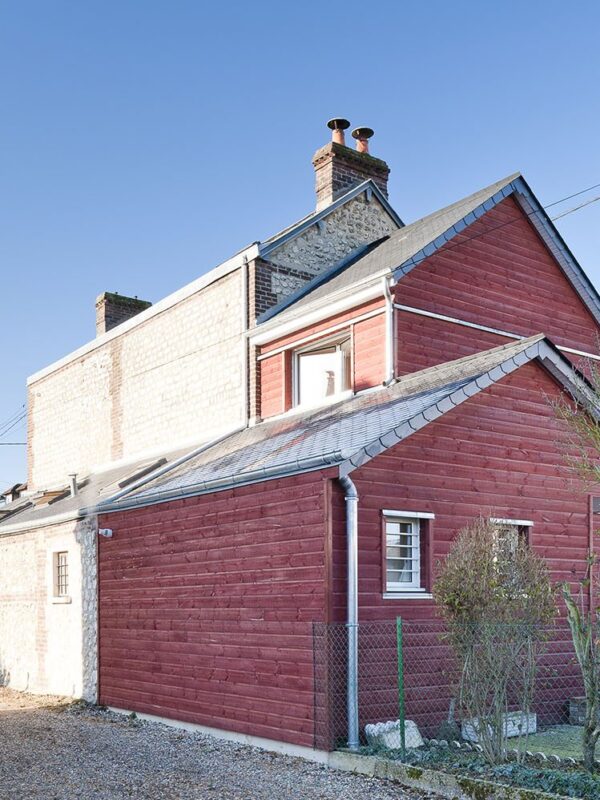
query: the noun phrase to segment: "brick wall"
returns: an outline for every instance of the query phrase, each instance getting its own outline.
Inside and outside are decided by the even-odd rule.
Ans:
[[[90,352],[71,361],[29,385],[29,485],[33,488],[65,483],[68,472],[85,474],[95,465],[206,439],[239,425],[243,419],[241,333],[243,325],[241,271],[237,270],[122,334],[111,337]]]
[[[3,535],[0,539],[0,573],[3,577],[0,587],[0,683],[17,689],[38,693],[50,693],[96,700],[97,668],[96,518],[86,520],[39,528],[13,535]],[[71,603],[54,603],[53,554],[60,551],[68,552],[69,590]]]

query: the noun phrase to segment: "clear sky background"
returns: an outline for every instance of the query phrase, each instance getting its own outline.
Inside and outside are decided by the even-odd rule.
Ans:
[[[3,350],[0,401],[0,424],[26,403],[25,377],[94,337],[94,299],[104,289],[155,301],[207,271],[248,243],[264,238],[314,209],[312,153],[330,138],[325,121],[335,115],[375,129],[370,151],[391,164],[390,200],[407,223],[514,171],[521,170],[544,205],[600,181],[599,45],[600,3],[590,1],[443,1],[245,2],[177,0],[0,0],[0,265],[0,340]],[[600,284],[600,202],[558,222],[559,229],[594,282]],[[25,478],[25,447],[0,447],[0,484]],[[25,441],[26,430],[22,421],[0,441]],[[552,210],[556,213],[578,203],[574,200]]]

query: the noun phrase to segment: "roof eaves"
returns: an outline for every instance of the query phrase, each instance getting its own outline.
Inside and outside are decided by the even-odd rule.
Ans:
[[[304,218],[297,223],[263,243],[259,244],[259,256],[264,259],[274,250],[298,236],[306,230],[361,194],[366,193],[368,199],[374,196],[399,228],[404,227],[404,223],[379,188],[372,180],[368,179],[352,189],[321,210]]]
[[[238,475],[234,474],[211,481],[205,481],[149,495],[133,496],[128,499],[121,501],[110,498],[97,504],[94,508],[88,509],[88,513],[107,513],[143,507],[205,494],[217,491],[221,491],[273,479],[285,477],[334,466],[342,460],[341,451],[337,450],[325,454],[304,459],[299,459],[270,467],[264,467]]]
[[[524,178],[521,176],[514,181],[516,198],[540,236],[554,257],[558,261],[569,281],[584,301],[596,321],[600,323],[600,297],[593,284],[571,251],[558,230],[536,197]]]

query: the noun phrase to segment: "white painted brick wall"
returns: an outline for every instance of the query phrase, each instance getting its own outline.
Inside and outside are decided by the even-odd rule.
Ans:
[[[97,603],[96,580],[96,519],[91,517],[79,522],[71,522],[0,537],[0,682],[18,690],[65,695],[95,701],[97,692]],[[68,552],[70,603],[54,603],[53,554],[60,551]]]
[[[31,489],[65,484],[68,472],[77,472],[83,476],[96,465],[210,438],[240,424],[243,418],[241,333],[243,324],[241,274],[239,268],[193,295],[29,385],[29,481]]]

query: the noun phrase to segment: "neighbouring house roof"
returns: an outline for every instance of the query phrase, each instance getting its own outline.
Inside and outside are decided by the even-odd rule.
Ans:
[[[143,482],[116,497],[101,500],[93,511],[113,511],[152,504],[337,465],[340,475],[348,474],[366,461],[409,436],[422,427],[533,359],[539,359],[571,393],[589,403],[591,396],[587,382],[542,334],[405,376],[386,388],[367,392],[336,404],[281,417],[238,432],[180,462],[177,466]]]
[[[189,449],[179,449],[160,457],[146,458],[134,462],[124,463],[109,469],[83,476],[78,481],[78,493],[72,497],[69,489],[66,485],[52,491],[29,493],[0,508],[0,536],[19,530],[24,530],[80,517],[85,515],[82,509],[92,506],[104,498],[112,496],[127,485],[133,485],[144,476],[169,463],[173,463],[184,454],[189,454]]]
[[[287,321],[322,303],[330,303],[333,296],[342,295],[371,280],[383,275],[392,275],[398,281],[420,263],[507,197],[513,196],[528,216],[530,221],[595,319],[600,323],[600,296],[524,179],[519,173],[515,173],[438,211],[395,231],[365,252],[344,265],[337,264],[307,284],[293,296],[268,311],[257,320],[259,324],[271,319],[274,325]]]

